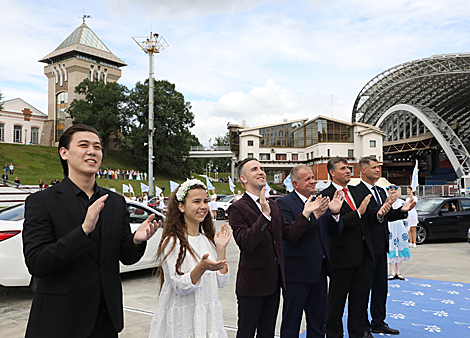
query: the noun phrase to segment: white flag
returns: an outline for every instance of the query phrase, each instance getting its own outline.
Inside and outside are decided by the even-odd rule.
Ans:
[[[215,189],[215,188],[211,182],[206,175],[206,184],[208,189],[210,190]]]
[[[294,189],[290,175],[290,173],[285,179],[283,182],[284,185],[289,192],[292,192]]]
[[[128,186],[125,184],[122,185],[123,191],[123,193],[128,193],[129,191],[129,186]]]
[[[130,193],[134,193],[134,190],[132,186],[131,185],[130,183],[129,185],[129,191]]]
[[[170,188],[171,192],[175,191],[178,188],[179,184],[170,180]]]
[[[233,182],[230,176],[228,176],[229,183],[229,187],[232,192],[234,192],[234,191],[236,187]]]
[[[416,160],[415,168],[414,168],[412,176],[411,187],[413,192],[415,192],[417,187],[418,187],[419,183],[418,182],[418,160]]]
[[[265,189],[265,196],[268,197],[270,196],[269,191],[270,193],[271,189],[266,181],[265,187],[266,191]]]
[[[155,189],[155,193],[156,195],[154,196],[160,196],[161,192],[162,194],[162,189],[156,186]]]
[[[148,192],[149,188],[148,185],[145,184],[141,182],[140,185],[141,185],[141,189],[142,193],[144,192]]]

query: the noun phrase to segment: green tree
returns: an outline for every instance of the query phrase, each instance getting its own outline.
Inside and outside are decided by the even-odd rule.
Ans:
[[[105,83],[103,79],[92,81],[85,79],[75,89],[75,93],[83,95],[85,99],[73,100],[68,110],[69,114],[74,118],[73,124],[86,124],[92,126],[99,132],[103,148],[103,155],[107,157],[107,151],[110,140],[120,143],[119,135],[123,128],[128,123],[124,112],[124,108],[127,102],[127,97],[128,89],[124,86],[112,81]]]
[[[218,172],[230,172],[231,168],[231,158],[227,157],[228,158],[213,158],[209,159],[213,162],[214,168],[216,167],[218,168]],[[215,141],[212,144],[212,146],[219,147],[229,147],[230,145],[229,136],[229,132],[228,132],[223,136],[221,136],[215,137]]]
[[[191,104],[185,101],[183,94],[175,90],[175,85],[167,81],[154,81],[154,170],[158,172],[189,173],[193,162],[185,160],[191,145],[199,144],[199,140],[188,130],[194,126],[194,115],[191,111]],[[144,83],[138,82],[130,92],[127,113],[130,123],[126,128],[124,147],[132,154],[138,166],[145,166],[148,158],[148,148],[143,146],[148,140],[148,108],[149,94],[148,79]]]
[[[3,110],[3,101],[2,103],[3,95],[1,91],[0,92],[0,111]]]

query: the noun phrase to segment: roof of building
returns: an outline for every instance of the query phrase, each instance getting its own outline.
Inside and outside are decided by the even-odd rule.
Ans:
[[[126,63],[114,55],[109,49],[97,36],[85,23],[83,23],[69,35],[54,51],[38,61],[50,64],[50,60],[60,56],[74,52],[79,52],[104,59],[113,62],[119,67],[128,65]]]
[[[308,118],[301,118],[303,119],[299,119],[288,121],[284,121],[276,123],[265,125],[254,127],[246,127],[234,124],[228,124],[228,128],[233,127],[238,127],[242,130],[239,130],[245,132],[249,130],[254,130],[264,128],[272,127],[280,125],[288,124],[298,122],[304,122],[308,120]]]
[[[16,98],[14,99],[6,100],[2,102],[3,106],[3,112],[22,113],[22,111],[26,108],[27,108],[31,110],[33,116],[43,117],[47,117],[47,115],[22,99],[20,98]]]
[[[436,113],[449,125],[459,123],[459,136],[466,140],[470,140],[470,87],[470,53],[437,55],[426,58],[410,61],[390,68],[372,78],[362,89],[358,95],[354,104],[352,114],[352,122],[361,122],[372,125],[376,124],[384,113],[390,108],[399,104],[406,104],[427,107]]]

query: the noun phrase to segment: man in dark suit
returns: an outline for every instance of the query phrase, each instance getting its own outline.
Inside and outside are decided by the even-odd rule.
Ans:
[[[266,175],[262,166],[255,158],[245,158],[238,166],[239,178],[246,188],[246,192],[241,199],[231,205],[228,210],[229,222],[233,230],[233,236],[240,250],[240,255],[236,286],[236,291],[238,306],[238,327],[237,338],[247,338],[254,337],[256,331],[259,338],[273,338],[280,297],[280,288],[285,286],[284,275],[284,259],[282,249],[282,239],[295,243],[310,225],[309,219],[312,212],[320,208],[326,208],[329,200],[325,198],[318,198],[313,202],[310,196],[301,213],[291,225],[285,221],[278,204],[274,201],[268,201],[265,196]]]
[[[23,236],[25,262],[33,278],[38,278],[25,337],[45,337],[52,338],[75,337],[117,337],[123,326],[122,288],[119,273],[119,261],[128,265],[137,262],[144,253],[147,240],[151,238],[158,226],[151,215],[132,235],[129,224],[129,216],[124,198],[110,191],[102,188],[95,183],[95,173],[100,166],[102,157],[101,144],[98,133],[94,128],[78,124],[71,127],[64,132],[59,141],[59,152],[65,176],[61,183],[51,188],[36,193],[27,198],[25,208],[25,218]]]
[[[372,322],[367,321],[366,329],[371,331],[372,333],[399,334],[399,330],[391,328],[385,323],[386,311],[386,303],[388,291],[387,268],[387,254],[389,250],[389,235],[388,222],[406,218],[409,215],[407,211],[414,207],[411,202],[408,202],[399,209],[391,209],[389,213],[385,215],[382,220],[372,219],[370,226],[371,237],[374,250],[374,259],[369,259],[368,266],[368,270],[370,281],[369,285],[371,290],[370,312],[372,318]],[[371,193],[372,197],[368,207],[374,210],[378,210],[388,199],[392,205],[398,196],[393,196],[387,197],[384,189],[374,184],[380,176],[380,169],[377,159],[370,157],[364,157],[359,162],[362,176],[362,180],[358,185],[366,195]]]
[[[337,191],[328,208],[318,209],[311,216],[310,226],[304,233],[297,242],[291,244],[287,241],[283,240],[283,250],[284,256],[286,288],[283,293],[283,315],[281,329],[281,338],[298,338],[303,311],[305,311],[307,326],[307,338],[324,338],[327,308],[327,276],[333,277],[329,256],[328,236],[339,236],[343,229],[343,223],[339,216],[339,212],[344,198],[341,191]],[[306,200],[315,192],[316,180],[310,167],[306,165],[298,165],[291,170],[290,176],[295,190],[277,201],[281,208],[282,213],[287,222],[293,222],[302,211]]]
[[[342,190],[345,198],[340,211],[344,226],[343,233],[337,237],[329,236],[330,256],[335,278],[330,280],[329,287],[326,332],[328,338],[343,338],[342,320],[346,299],[348,299],[348,330],[350,338],[372,338],[370,331],[365,329],[367,321],[368,291],[368,269],[367,265],[368,259],[374,256],[373,246],[370,234],[369,223],[371,219],[382,218],[390,209],[390,204],[385,202],[378,212],[367,207],[371,198],[371,194],[364,194],[361,188],[348,185],[351,173],[346,158],[336,157],[329,160],[327,164],[327,169],[332,181],[329,187],[320,193],[324,196],[333,197],[337,190]]]

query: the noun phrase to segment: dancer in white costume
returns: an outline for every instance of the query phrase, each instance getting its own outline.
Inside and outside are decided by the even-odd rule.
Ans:
[[[163,229],[162,239],[158,248],[157,257],[160,266],[159,271],[162,284],[157,309],[152,319],[149,338],[226,338],[227,334],[224,328],[222,307],[218,297],[218,288],[224,287],[228,283],[229,275],[226,259],[226,248],[232,234],[230,227],[225,223],[220,230],[216,232],[209,211],[206,186],[199,180],[189,180],[182,184],[170,197],[167,215]]]
[[[409,237],[408,232],[409,231],[406,220],[396,220],[398,221],[388,222],[389,232],[390,230],[389,247],[389,251],[387,254],[387,259],[390,266],[390,273],[389,280],[396,279],[404,280],[405,279],[401,274],[401,261],[409,261],[411,258],[408,242]],[[406,203],[401,199],[397,199],[392,205],[392,209],[399,209]],[[387,186],[388,195],[397,194],[398,190],[398,187],[394,185]]]

